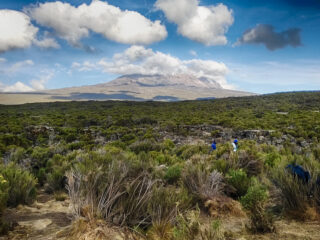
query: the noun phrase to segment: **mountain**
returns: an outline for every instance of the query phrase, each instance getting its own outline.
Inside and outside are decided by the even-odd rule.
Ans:
[[[143,101],[147,100],[162,101],[198,100],[228,97],[234,97],[254,95],[253,93],[225,89],[217,82],[204,77],[198,78],[192,75],[183,74],[167,75],[151,75],[133,74],[129,75],[124,75],[110,82],[100,84],[51,90],[47,90],[39,92],[17,93],[0,93],[0,104],[18,104],[34,102],[47,102],[60,101],[83,100],[126,100]]]

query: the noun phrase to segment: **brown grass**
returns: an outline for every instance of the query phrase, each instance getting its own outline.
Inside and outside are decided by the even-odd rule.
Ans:
[[[219,196],[212,199],[210,199],[205,202],[205,206],[208,211],[210,216],[214,217],[227,216],[235,216],[240,217],[245,216],[245,214],[242,210],[240,203],[228,197],[224,196]]]

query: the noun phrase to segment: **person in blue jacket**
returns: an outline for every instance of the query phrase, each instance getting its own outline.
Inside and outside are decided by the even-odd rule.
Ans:
[[[238,140],[236,136],[232,144],[233,148],[233,150],[235,153],[238,149]]]
[[[212,141],[210,152],[211,152],[217,149],[217,145],[216,147],[217,144],[215,140],[213,140],[213,143]]]

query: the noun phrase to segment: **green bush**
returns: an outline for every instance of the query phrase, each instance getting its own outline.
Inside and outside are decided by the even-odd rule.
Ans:
[[[164,176],[164,178],[169,184],[173,184],[178,182],[177,181],[181,178],[182,167],[179,165],[172,165],[174,166],[170,166],[167,170]]]
[[[250,225],[249,229],[254,232],[263,233],[270,232],[274,231],[273,219],[271,215],[266,212],[265,206],[268,199],[268,193],[265,187],[260,184],[255,180],[253,185],[252,183],[245,196],[241,197],[240,202],[244,208],[248,213],[250,220]]]
[[[136,153],[137,155],[140,152],[145,151],[143,152],[155,151],[159,151],[160,149],[160,145],[155,142],[154,140],[146,139],[142,141],[137,141],[132,144],[129,146],[130,150]]]
[[[273,167],[281,161],[281,157],[279,153],[275,152],[270,152],[272,153],[268,153],[265,158],[265,162],[264,160],[265,165],[270,166],[268,167]]]
[[[7,202],[9,195],[8,196],[9,185],[8,181],[0,174],[0,217],[7,204]]]
[[[233,197],[238,198],[246,194],[249,187],[251,183],[251,179],[247,176],[246,172],[241,169],[237,170],[233,170],[233,169],[229,171],[227,175],[227,180],[228,184],[232,186],[234,189],[235,190],[233,194],[231,194]]]
[[[37,180],[32,174],[27,171],[22,169],[18,166],[12,163],[0,169],[0,172],[3,176],[6,181],[8,181],[9,188],[8,195],[8,199],[7,206],[15,207],[20,204],[31,204],[35,200],[36,194],[36,188]]]

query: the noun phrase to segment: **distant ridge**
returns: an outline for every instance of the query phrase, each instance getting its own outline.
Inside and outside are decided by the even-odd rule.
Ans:
[[[0,104],[19,104],[37,102],[72,101],[97,100],[119,100],[142,101],[170,101],[193,100],[204,100],[227,97],[235,97],[255,95],[253,93],[224,89],[220,84],[213,80],[203,77],[197,78],[196,76],[184,74],[164,75],[158,75],[129,74],[121,76],[109,82],[94,85],[48,90],[36,92],[18,93],[0,93]]]

